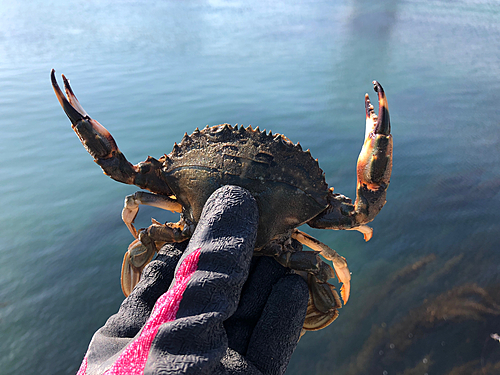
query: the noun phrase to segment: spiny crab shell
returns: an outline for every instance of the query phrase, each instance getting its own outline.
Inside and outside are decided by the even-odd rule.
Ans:
[[[327,208],[329,191],[323,172],[308,150],[303,152],[299,143],[295,145],[283,135],[253,129],[222,124],[200,130],[196,129],[191,135],[185,135],[179,145],[175,144],[171,153],[159,159],[162,164],[162,173],[179,203],[183,206],[183,217],[197,223],[205,202],[214,191],[223,185],[235,185],[243,187],[250,191],[258,203],[260,217],[257,242],[255,246],[258,250],[277,235],[284,234],[308,221]]]

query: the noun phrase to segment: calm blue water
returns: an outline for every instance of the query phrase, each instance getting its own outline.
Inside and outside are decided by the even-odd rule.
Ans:
[[[226,122],[252,125],[282,133],[313,151],[335,191],[355,196],[355,165],[364,135],[364,92],[372,93],[372,79],[380,80],[387,93],[395,138],[393,175],[386,206],[374,222],[375,236],[368,244],[357,232],[333,232],[305,229],[347,257],[353,275],[351,298],[334,324],[319,332],[304,335],[290,363],[288,374],[450,374],[459,367],[466,373],[499,374],[500,346],[489,334],[500,333],[500,257],[498,235],[500,231],[500,5],[494,1],[292,1],[155,1],[46,1],[0,1],[0,148],[2,164],[0,176],[0,373],[5,374],[72,374],[77,370],[93,333],[117,310],[123,298],[119,278],[122,256],[132,238],[119,218],[124,196],[136,190],[105,177],[76,138],[51,89],[49,71],[66,74],[85,109],[111,131],[123,152],[133,163],[170,152],[173,143],[195,128]],[[164,221],[176,218],[155,210],[141,209],[137,227],[146,226],[151,216]]]

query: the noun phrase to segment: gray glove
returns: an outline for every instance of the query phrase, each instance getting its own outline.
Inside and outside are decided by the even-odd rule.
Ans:
[[[256,202],[249,192],[239,187],[225,186],[215,191],[206,203],[198,225],[189,243],[169,244],[163,247],[156,259],[144,270],[142,279],[119,309],[93,337],[78,374],[283,374],[298,341],[305,316],[309,292],[307,282],[269,257],[252,258],[258,222],[258,212]]]

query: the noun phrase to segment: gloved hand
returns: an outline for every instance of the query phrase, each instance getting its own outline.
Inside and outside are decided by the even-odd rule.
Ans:
[[[110,317],[104,326],[95,333],[78,374],[283,374],[298,341],[305,316],[308,298],[308,287],[304,280],[269,257],[252,258],[258,222],[257,203],[247,190],[233,186],[225,186],[214,192],[207,202],[195,231],[188,244],[169,244],[163,247],[156,259],[144,270],[142,278],[129,297],[124,300],[117,314]]]

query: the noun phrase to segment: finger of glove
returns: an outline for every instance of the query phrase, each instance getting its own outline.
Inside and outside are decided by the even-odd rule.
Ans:
[[[212,373],[212,375],[263,375],[252,363],[248,362],[244,356],[230,348],[228,348],[225,354],[217,366]]]
[[[290,274],[290,269],[286,268],[281,265],[271,257],[264,256],[262,257],[254,257],[251,264],[249,277],[243,287],[238,307],[235,313],[228,319],[224,323],[228,337],[228,346],[242,355],[246,355],[251,336],[260,318],[265,307],[274,285],[282,278],[286,275]]]
[[[95,333],[90,344],[84,361],[82,365],[82,373],[91,374],[100,374],[110,367],[118,355],[131,341],[138,333],[144,325],[151,313],[152,308],[158,297],[165,293],[174,276],[174,270],[187,244],[173,244],[162,248],[157,259],[149,264],[143,272],[143,276],[129,297],[124,300],[118,312],[109,318],[105,325]]]
[[[247,190],[233,186],[226,186],[217,190],[207,201],[195,231],[176,271],[176,277],[168,292],[161,296],[141,335],[149,329],[149,323],[153,321],[158,323],[149,352],[144,372],[153,373],[160,371],[169,373],[196,374],[212,373],[227,350],[227,336],[222,323],[236,310],[242,287],[248,275],[248,270],[255,243],[258,220],[258,210],[255,200]]]
[[[169,286],[173,279],[176,266],[187,245],[187,241],[183,243],[167,244],[161,249],[156,259],[149,264],[144,270],[140,281],[129,296],[123,301],[118,312],[109,318],[105,325],[101,328],[100,332],[107,337],[125,337],[132,338],[137,334],[147,320],[156,301],[161,295],[167,291]]]
[[[265,307],[251,337],[247,352],[246,359],[252,363],[264,374],[283,374],[297,345],[305,318],[309,294],[307,282],[297,274],[285,276],[274,285]]]

